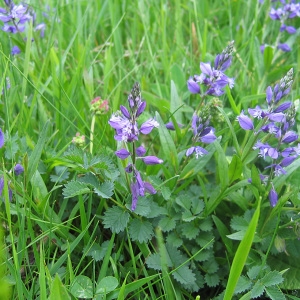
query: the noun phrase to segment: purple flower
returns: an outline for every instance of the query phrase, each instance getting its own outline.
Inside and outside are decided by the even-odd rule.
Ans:
[[[136,148],[136,154],[139,156],[144,156],[145,152],[146,154],[146,149],[142,146],[138,146],[140,147]]]
[[[195,81],[193,77],[190,77],[188,81],[187,82],[187,86],[189,90],[192,94],[200,94],[201,91],[200,88],[199,84],[196,82]]]
[[[163,163],[163,160],[162,160],[155,156],[146,156],[142,158],[142,159],[146,165],[154,165]]]
[[[291,156],[283,158],[283,160],[281,162],[281,166],[284,167],[285,167],[291,164],[297,157],[298,156]]]
[[[149,119],[149,120],[143,123],[140,128],[140,132],[144,134],[149,134],[152,130],[152,129],[156,127],[156,129],[159,125],[159,123],[155,120],[153,119]]]
[[[122,148],[124,149],[117,150],[115,153],[119,158],[123,160],[127,158],[129,155],[130,157],[130,151],[129,153],[126,149]]]
[[[254,128],[253,122],[252,121],[249,117],[245,115],[243,111],[242,112],[237,118],[238,121],[241,127],[245,130],[253,130]]]
[[[208,151],[203,148],[199,146],[192,146],[194,147],[190,147],[186,152],[186,156],[189,156],[193,154],[194,152],[197,160],[199,156],[202,157],[204,155],[208,154]]]
[[[13,56],[18,54],[22,52],[21,51],[18,46],[13,46],[11,53]]]
[[[175,130],[175,126],[174,126],[173,122],[169,122],[166,124],[165,125],[168,130]],[[180,128],[184,127],[183,126],[182,124],[178,123],[177,122],[177,126]]]
[[[270,190],[269,194],[269,198],[270,204],[272,207],[275,207],[278,201],[278,196],[274,188],[274,187]]]
[[[44,36],[46,26],[45,23],[41,23],[37,25],[34,30],[36,31],[40,31],[40,37],[43,38]]]
[[[5,140],[4,135],[4,134],[1,129],[0,127],[0,147],[1,149],[4,145]]]
[[[298,139],[298,135],[294,132],[293,131],[289,131],[287,132],[286,132],[282,139],[282,142],[285,143],[291,143],[297,140]]]
[[[224,94],[224,89],[227,84],[231,89],[234,85],[234,79],[226,76],[224,72],[231,64],[233,49],[233,41],[222,51],[222,53],[217,55],[214,62],[214,67],[209,63],[200,62],[200,69],[202,73],[189,78],[187,84],[189,91],[194,94],[200,94],[201,90],[199,84],[205,85],[207,89],[204,93],[208,95],[219,96]]]
[[[277,46],[278,49],[283,51],[284,52],[290,52],[291,50],[291,49],[287,44],[283,43],[279,43]]]
[[[23,173],[24,171],[24,169],[22,165],[20,164],[16,164],[15,168],[14,166],[14,171],[15,175],[19,175]]]

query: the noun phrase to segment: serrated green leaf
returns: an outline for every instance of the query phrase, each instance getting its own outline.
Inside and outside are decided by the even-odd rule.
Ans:
[[[252,281],[248,278],[247,277],[242,275],[243,276],[240,276],[235,289],[235,294],[241,293],[247,291],[245,290],[249,290],[252,285]]]
[[[201,233],[195,240],[197,244],[201,247],[203,247],[209,243],[212,239],[212,232],[201,232]],[[210,243],[207,247],[207,249],[211,248],[213,245],[213,243]]]
[[[186,224],[182,224],[181,228],[181,232],[184,236],[190,240],[195,239],[197,235],[198,235],[200,231],[199,226],[195,226],[195,224],[193,223],[184,223]]]
[[[242,171],[242,167],[243,167],[241,159],[235,154],[233,156],[228,168],[228,172],[229,182],[230,184],[234,181],[240,178]]]
[[[76,277],[72,283],[70,289],[70,291],[75,297],[80,298],[88,299],[93,298],[93,284],[91,280],[91,279],[86,276],[82,275],[80,275]]]
[[[182,221],[186,222],[190,222],[194,220],[196,217],[197,216],[194,216],[191,212],[187,210],[188,211],[184,211],[182,214]]]
[[[264,286],[260,280],[258,280],[254,285],[252,289],[251,290],[251,296],[252,298],[256,298],[260,296],[264,293]]]
[[[181,251],[169,244],[166,244],[166,248],[169,258],[168,267],[175,268],[182,264],[188,259]]]
[[[108,210],[104,213],[103,220],[104,228],[109,228],[112,232],[117,233],[118,233],[124,230],[129,220],[129,213],[126,211],[120,208],[121,207],[114,206],[114,207],[107,209]]]
[[[85,252],[88,251],[86,254],[87,256],[91,256],[95,261],[101,261],[104,257],[107,251],[109,243],[109,241],[106,241],[102,243],[101,246],[98,244],[94,244],[88,249],[84,249]]]
[[[172,193],[171,192],[169,188],[165,186],[162,186],[161,188],[161,192],[164,199],[168,201],[169,200]]]
[[[281,272],[275,271],[270,271],[272,272],[268,272],[261,280],[262,282],[266,287],[274,285],[277,285],[283,282],[283,276],[279,273]]]
[[[146,263],[148,267],[156,270],[160,270],[160,271],[162,270],[161,263],[161,259],[159,254],[158,253],[154,253],[154,254],[149,255],[146,260]]]
[[[195,283],[196,277],[195,279],[195,274],[185,265],[183,265],[175,271],[173,273],[172,271],[172,276],[173,276],[175,280],[184,285],[189,285]]]
[[[168,234],[167,239],[166,239],[168,244],[169,244],[176,248],[180,247],[183,243],[183,240],[174,232],[172,232]]]
[[[148,242],[152,237],[154,235],[153,228],[152,224],[149,221],[140,219],[134,219],[129,225],[129,232],[130,236],[133,241],[137,241],[141,243]]]
[[[200,214],[203,210],[205,205],[203,200],[199,200],[198,198],[193,198],[192,201],[192,208],[191,210],[194,215],[196,215]]]
[[[90,191],[89,186],[88,188],[87,184],[77,181],[71,181],[66,184],[65,183],[65,187],[63,190],[63,194],[65,198],[68,198],[84,194],[89,193]]]
[[[64,153],[64,157],[74,163],[82,165],[83,163],[83,151],[82,149],[77,147],[73,145]]]
[[[176,203],[180,206],[186,210],[189,210],[191,206],[191,198],[189,194],[187,193],[181,193],[175,200]]]
[[[147,218],[153,218],[157,217],[161,215],[167,215],[167,211],[166,207],[159,206],[156,202],[152,201],[151,200],[149,207],[150,207],[150,211],[147,216]]]
[[[208,274],[208,273],[204,276],[206,284],[210,287],[216,287],[219,283],[220,279],[218,275],[219,274]]]
[[[286,298],[285,296],[279,288],[275,287],[266,287],[265,290],[266,294],[271,298],[269,299],[276,300],[286,300]],[[296,297],[294,298],[290,298],[293,299],[300,299]]]
[[[230,225],[232,228],[232,229],[236,231],[247,230],[249,224],[245,218],[238,216],[234,216],[231,220]]]
[[[252,280],[254,280],[258,277],[258,273],[259,274],[261,270],[261,266],[255,266],[251,268],[250,268],[247,273],[248,277]]]
[[[49,300],[67,300],[71,299],[71,298],[68,293],[66,288],[65,287],[62,283],[60,279],[58,274],[56,274],[51,286]]]
[[[207,232],[207,231],[211,231],[213,226],[211,218],[207,217],[208,218],[203,219],[200,224],[199,227],[201,230]]]
[[[197,261],[202,262],[203,262],[208,260],[213,254],[214,253],[210,250],[205,249],[201,251],[193,258]],[[197,251],[200,249],[196,249]]]
[[[89,172],[87,173],[82,177],[78,178],[78,181],[81,182],[85,183],[95,188],[99,188],[100,187],[100,183],[98,178],[93,174]]]
[[[107,276],[103,278],[102,278],[98,284],[97,283],[96,290],[96,294],[107,294],[112,291],[115,290],[118,285],[118,279],[112,276]]]
[[[169,217],[165,217],[163,218],[159,221],[158,226],[160,226],[163,232],[167,232],[170,231],[176,227],[176,221],[173,219]]]
[[[113,194],[114,184],[111,182],[105,181],[107,182],[105,182],[98,187],[100,188],[95,188],[94,190],[97,195],[105,199],[106,199],[110,198]]]

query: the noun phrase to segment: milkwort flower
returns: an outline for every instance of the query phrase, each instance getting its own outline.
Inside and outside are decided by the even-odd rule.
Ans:
[[[146,103],[142,98],[139,84],[135,83],[128,97],[128,101],[129,109],[122,105],[120,107],[120,111],[113,114],[108,122],[112,128],[114,128],[116,133],[114,139],[118,141],[132,144],[132,150],[128,150],[124,148],[116,151],[115,153],[120,159],[124,160],[130,157],[131,161],[125,169],[126,172],[132,174],[132,181],[130,186],[132,197],[132,202],[131,209],[135,211],[138,199],[139,196],[143,197],[146,192],[155,195],[156,191],[152,185],[148,182],[143,181],[141,175],[136,166],[136,162],[139,158],[147,165],[161,164],[164,161],[154,156],[145,156],[146,150],[143,146],[136,147],[136,141],[138,141],[140,134],[149,134],[153,129],[158,127],[159,125],[155,119],[151,118],[145,122],[140,126],[138,125],[137,120],[144,111],[146,107]],[[128,144],[127,148],[129,148]]]
[[[296,17],[300,17],[300,3],[296,3],[292,0],[293,1],[276,1],[280,3],[278,7],[276,8],[273,6],[270,11],[269,15],[271,19],[275,20],[280,22],[280,32],[286,32],[289,34],[295,34],[297,30],[294,26],[287,25],[288,20]],[[288,52],[292,50],[291,49],[289,45],[285,43],[278,43],[277,46],[278,49],[284,52]],[[264,44],[261,48],[262,53],[264,50]]]
[[[26,27],[26,23],[31,22],[35,23],[36,16],[34,11],[26,4],[20,3],[22,4],[14,4],[14,2],[9,0],[4,0],[6,8],[0,8],[0,19],[4,24],[1,29],[6,32],[10,33],[15,34],[22,32],[24,32]],[[40,31],[40,36],[44,38],[45,26],[46,26],[43,22],[34,27],[34,31]],[[13,55],[19,54],[20,50],[18,46],[13,46],[11,53]]]
[[[286,75],[272,88],[270,85],[266,90],[266,100],[267,108],[262,108],[258,106],[248,109],[249,117],[243,111],[237,118],[240,125],[244,130],[254,130],[255,119],[259,119],[259,123],[257,126],[255,134],[259,134],[264,133],[263,137],[257,141],[253,148],[254,150],[258,150],[258,156],[271,163],[264,169],[270,169],[269,181],[272,185],[269,195],[270,202],[272,207],[276,205],[278,197],[272,183],[273,176],[279,176],[287,173],[284,168],[291,164],[300,154],[300,143],[297,147],[292,147],[291,144],[298,140],[298,135],[292,129],[295,123],[295,107],[291,101],[280,102],[290,91],[293,81],[293,69],[290,69]]]
[[[228,85],[231,89],[234,85],[234,79],[229,77],[224,73],[229,67],[231,65],[234,40],[222,51],[222,53],[217,55],[214,62],[214,67],[210,63],[206,63],[200,62],[200,68],[202,73],[199,75],[195,75],[189,78],[187,84],[189,91],[194,94],[201,94],[201,90],[199,84],[205,86],[206,88],[205,92],[201,95],[208,95],[219,96],[224,94],[224,88]]]

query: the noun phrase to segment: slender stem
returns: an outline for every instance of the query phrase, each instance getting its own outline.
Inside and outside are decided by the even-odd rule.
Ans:
[[[90,136],[90,153],[93,154],[93,143],[94,135],[94,131],[96,116],[97,115],[93,114],[91,125]]]

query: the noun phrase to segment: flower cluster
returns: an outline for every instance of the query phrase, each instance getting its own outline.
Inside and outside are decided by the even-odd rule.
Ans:
[[[266,95],[267,109],[262,109],[259,105],[254,108],[249,108],[248,112],[251,117],[247,116],[243,111],[237,118],[240,125],[244,130],[254,130],[255,126],[254,125],[253,119],[261,119],[256,129],[256,134],[264,134],[263,138],[259,139],[254,146],[253,149],[258,151],[258,156],[270,163],[265,169],[271,169],[270,176],[261,175],[262,182],[272,182],[272,177],[286,174],[286,170],[284,168],[291,164],[300,154],[300,145],[293,147],[290,145],[298,139],[298,135],[291,129],[295,123],[295,108],[292,102],[286,101],[280,104],[279,102],[289,93],[293,80],[293,68],[273,88],[269,86],[266,90]],[[268,196],[272,207],[276,205],[278,198],[278,196],[273,186]]]
[[[91,109],[90,109],[93,113],[97,115],[104,114],[108,112],[109,108],[108,100],[102,100],[100,96],[99,96],[95,98],[91,101]]]
[[[16,164],[12,171],[10,171],[10,173],[12,172],[17,176],[23,173],[24,171],[24,169],[22,165],[20,164]],[[0,147],[1,149],[4,145],[5,141],[4,134],[0,127]],[[2,177],[0,177],[0,197],[1,197],[3,192],[4,186],[4,178]],[[11,201],[12,197],[12,191],[10,187],[8,188],[9,194],[9,198]]]
[[[214,62],[213,68],[210,63],[206,63],[200,62],[200,68],[202,73],[199,75],[195,75],[189,78],[187,85],[190,92],[194,94],[201,94],[201,90],[199,84],[206,86],[206,91],[202,95],[208,95],[219,96],[224,94],[224,88],[228,85],[231,89],[234,85],[234,79],[229,77],[224,73],[228,68],[231,65],[233,49],[233,40],[222,52],[222,53],[217,55]]]
[[[213,127],[209,126],[209,119],[205,120],[204,120],[195,113],[194,114],[192,120],[192,125],[191,125],[193,132],[193,138],[194,142],[200,142],[208,144],[214,142],[216,138],[215,133],[214,135],[215,130]],[[195,153],[196,158],[200,157],[206,154],[208,154],[208,151],[203,148],[199,146],[193,146],[186,150],[186,155],[189,156],[194,153]]]
[[[36,17],[34,11],[27,6],[29,5],[24,4],[20,4],[16,5],[12,0],[4,0],[5,4],[6,4],[6,8],[0,8],[0,19],[4,24],[1,29],[6,32],[14,34],[25,31],[26,23],[30,22],[34,22]],[[44,35],[45,27],[45,23],[41,23],[36,25],[34,29],[36,31],[40,31],[41,37],[45,36]],[[12,56],[20,53],[18,46],[13,46],[12,51]]]
[[[281,0],[283,1],[280,1],[280,5],[278,8],[272,7],[270,11],[269,15],[271,19],[279,21],[281,25],[280,28],[280,32],[286,32],[289,34],[295,34],[296,32],[296,28],[292,26],[286,24],[288,20],[296,17],[300,17],[300,3],[294,3],[297,1],[292,0],[288,2],[287,4],[285,0]],[[277,48],[285,52],[287,52],[291,51],[291,49],[289,45],[285,43],[277,43]],[[261,51],[263,52],[265,45],[261,45]]]
[[[136,167],[136,160],[140,159],[147,165],[161,164],[163,161],[155,156],[144,156],[147,150],[142,146],[136,147],[135,142],[138,141],[139,134],[149,134],[153,128],[158,127],[158,122],[152,118],[145,122],[139,127],[137,121],[139,117],[144,111],[146,107],[146,102],[142,100],[141,95],[140,87],[138,83],[135,83],[128,97],[129,110],[123,105],[120,106],[120,111],[112,115],[108,123],[116,130],[115,140],[133,144],[132,145],[132,150],[128,151],[127,149],[123,148],[115,152],[118,157],[123,160],[129,157],[131,158],[131,162],[126,166],[125,171],[128,173],[132,173],[132,181],[130,185],[132,196],[132,202],[131,209],[135,210],[139,196],[144,196],[146,191],[151,194],[155,194],[156,191],[152,185],[148,182],[143,181],[140,173]]]
[[[84,135],[80,135],[80,134],[78,131],[75,136],[74,138],[73,136],[72,143],[80,147],[83,147],[85,144],[85,137]]]

